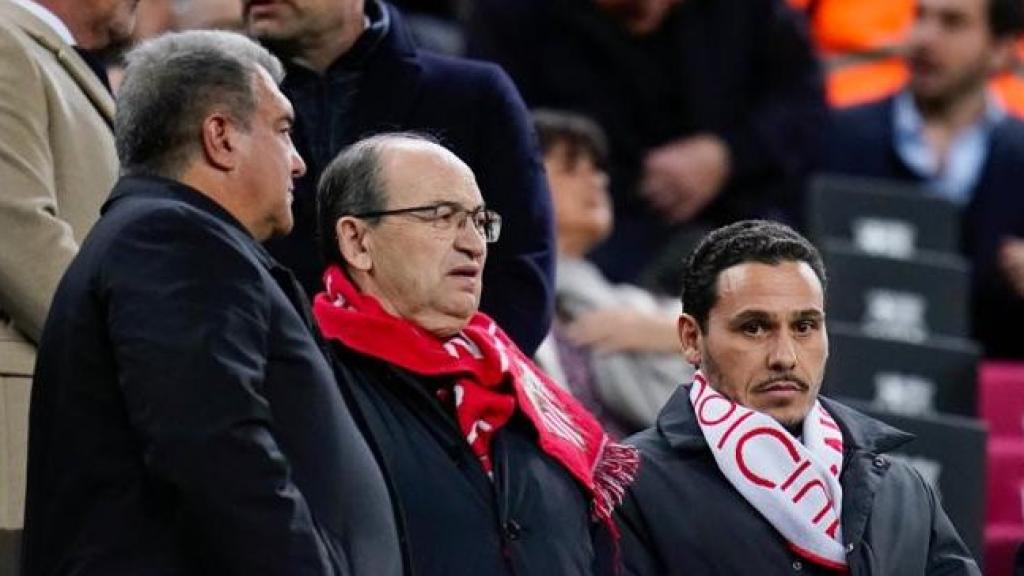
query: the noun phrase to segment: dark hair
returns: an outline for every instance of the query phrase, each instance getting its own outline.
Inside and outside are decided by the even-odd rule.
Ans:
[[[335,228],[338,221],[343,216],[384,210],[387,202],[387,196],[381,173],[381,154],[388,145],[403,140],[439,144],[439,140],[428,134],[413,132],[392,132],[379,134],[362,139],[345,148],[331,161],[320,178],[317,195],[317,221],[322,254],[326,263],[345,266],[345,262],[339,250]],[[380,219],[369,219],[374,222]]]
[[[124,79],[119,90],[115,126],[117,150],[124,174],[148,174],[176,178],[199,151],[201,143],[197,135],[204,119],[215,110],[220,110],[246,130],[250,128],[258,97],[256,79],[260,69],[264,70],[278,83],[284,76],[282,64],[264,48],[242,35],[223,31],[190,31],[163,35],[143,43],[128,54]]]
[[[560,110],[538,109],[533,112],[533,123],[538,136],[542,153],[547,156],[559,143],[565,145],[567,159],[571,166],[582,157],[587,156],[598,166],[606,163],[608,152],[607,139],[604,132],[598,124],[586,116]]]
[[[826,283],[825,269],[819,252],[808,240],[784,224],[762,220],[744,220],[713,230],[699,242],[690,255],[684,272],[682,298],[684,312],[694,317],[702,330],[706,332],[709,312],[718,300],[717,283],[720,273],[727,268],[746,262],[757,262],[773,265],[788,261],[801,261],[807,263],[812,269],[824,288]]]
[[[990,31],[993,37],[1001,39],[1019,34],[1024,30],[1024,7],[1021,0],[988,0],[988,20]]]

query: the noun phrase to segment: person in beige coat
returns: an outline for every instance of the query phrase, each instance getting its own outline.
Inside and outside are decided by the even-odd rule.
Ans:
[[[17,530],[22,526],[28,403],[36,347],[56,285],[95,219],[117,176],[118,167],[112,130],[114,100],[104,84],[78,50],[95,50],[127,37],[132,27],[137,0],[0,0],[0,576],[14,570]]]

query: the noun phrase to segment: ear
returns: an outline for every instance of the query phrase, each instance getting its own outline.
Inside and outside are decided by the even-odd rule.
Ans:
[[[346,262],[352,269],[367,272],[372,268],[373,261],[366,232],[369,228],[363,221],[351,216],[344,216],[336,222],[335,229],[339,251]]]
[[[237,161],[236,155],[238,143],[236,139],[237,130],[229,118],[220,112],[216,112],[204,118],[201,128],[201,138],[204,155],[207,161],[216,168],[223,171],[231,171],[236,167]]]
[[[680,315],[678,322],[678,332],[683,352],[684,359],[689,363],[698,368],[701,366],[702,357],[701,352],[701,342],[702,336],[698,322],[693,316],[684,313]]]

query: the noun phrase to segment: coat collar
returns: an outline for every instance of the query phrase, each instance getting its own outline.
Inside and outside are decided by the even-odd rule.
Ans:
[[[114,187],[109,197],[101,208],[101,214],[106,214],[116,203],[127,198],[146,198],[169,199],[182,202],[221,221],[243,245],[250,247],[255,257],[267,268],[272,270],[281,267],[232,214],[212,199],[195,189],[181,182],[157,176],[122,176]]]
[[[873,453],[883,453],[894,449],[912,440],[914,435],[899,430],[833,400],[819,396],[820,401],[841,427],[847,452],[858,451]],[[684,451],[698,451],[709,450],[708,445],[700,429],[689,396],[690,384],[679,387],[670,398],[658,416],[656,426],[659,432],[673,449]]]
[[[113,97],[93,71],[72,46],[66,43],[51,26],[24,8],[8,0],[0,0],[0,22],[10,22],[43,48],[51,53],[91,102],[107,123],[112,127],[115,113],[115,105]]]

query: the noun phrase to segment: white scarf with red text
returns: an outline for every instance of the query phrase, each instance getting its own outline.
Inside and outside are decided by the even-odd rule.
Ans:
[[[695,375],[689,396],[699,425],[719,468],[732,485],[787,541],[796,554],[815,564],[840,571],[847,570],[841,529],[842,489],[838,479],[843,460],[843,441],[839,427],[817,400],[804,421],[802,443],[770,416],[736,404],[711,388],[699,370]]]

